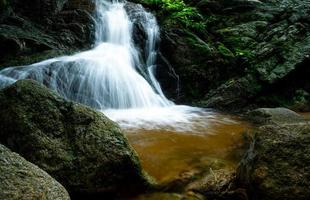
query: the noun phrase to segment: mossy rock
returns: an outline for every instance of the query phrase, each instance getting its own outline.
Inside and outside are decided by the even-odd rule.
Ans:
[[[143,173],[137,156],[135,152],[131,147],[119,126],[100,113],[85,106],[71,102],[66,101],[50,90],[36,82],[31,80],[22,80],[0,91],[0,142],[17,152],[50,174],[66,187],[71,194],[83,193],[103,195],[109,193],[114,194],[125,190],[130,193],[142,190],[148,186],[148,182]]]
[[[70,198],[67,192],[64,187],[44,171],[37,166],[29,162],[19,155],[11,151],[0,143],[0,200],[32,200],[36,199],[45,200],[69,200]]]

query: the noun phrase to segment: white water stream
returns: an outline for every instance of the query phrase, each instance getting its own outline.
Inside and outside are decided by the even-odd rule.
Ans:
[[[133,42],[133,23],[129,18],[124,7],[125,2],[102,0],[95,0],[96,4],[96,11],[95,15],[96,23],[95,45],[93,49],[70,56],[59,57],[26,66],[6,68],[0,72],[0,87],[4,87],[11,84],[20,79],[33,79],[58,92],[59,94],[67,99],[82,103],[102,111],[113,120],[117,121],[122,127],[152,129],[163,128],[183,131],[197,131],[206,127],[209,119],[214,117],[212,112],[197,108],[186,106],[177,106],[165,97],[158,82],[155,77],[156,45],[159,35],[159,29],[155,17],[151,14],[142,9],[141,14],[146,19],[141,21],[143,29],[147,36],[146,49],[145,55],[141,55]],[[137,72],[140,70],[145,70],[148,81]]]

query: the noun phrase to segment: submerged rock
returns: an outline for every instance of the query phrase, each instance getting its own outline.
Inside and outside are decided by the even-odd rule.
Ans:
[[[224,169],[214,170],[210,169],[210,173],[209,173],[196,181],[195,181],[187,186],[187,190],[196,192],[202,194],[209,199],[225,199],[230,200],[234,199],[239,200],[243,200],[247,199],[247,196],[245,191],[241,189],[236,189],[234,184],[235,182],[235,169]]]
[[[69,200],[70,198],[67,192],[64,187],[44,171],[35,165],[29,162],[17,154],[12,152],[4,146],[0,144],[0,200],[32,200],[36,199],[45,200]]]
[[[247,188],[250,198],[252,199],[271,200],[269,199],[278,200],[282,199],[291,200],[305,200],[309,198],[310,178],[310,122],[303,119],[297,114],[282,108],[276,109],[260,109],[251,113],[251,115],[256,115],[260,118],[265,117],[265,120],[259,120],[263,125],[254,131],[253,140],[249,149],[240,164],[237,175],[238,186]]]
[[[45,87],[34,81],[28,80],[22,80],[0,91],[0,142],[6,145],[11,149],[17,152],[46,171],[66,187],[71,194],[82,193],[97,194],[116,193],[125,190],[129,193],[144,189],[149,184],[143,173],[137,155],[129,144],[118,125],[110,120],[102,114],[82,105],[66,101]]]

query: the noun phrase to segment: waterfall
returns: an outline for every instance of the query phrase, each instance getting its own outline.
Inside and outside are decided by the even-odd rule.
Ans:
[[[95,40],[95,47],[91,50],[76,54],[72,56],[67,56],[55,58],[27,66],[6,68],[0,72],[0,87],[3,87],[16,81],[16,80],[29,78],[41,82],[51,89],[55,90],[62,96],[68,99],[82,103],[101,110],[108,109],[142,108],[147,107],[164,107],[174,104],[166,99],[154,75],[155,62],[156,56],[155,45],[158,35],[159,29],[154,16],[143,10],[144,14],[149,19],[144,21],[143,28],[147,36],[145,56],[142,56],[133,43],[133,38],[132,34],[133,24],[129,18],[124,7],[125,2],[96,0],[95,27],[96,25]],[[142,76],[138,72],[138,68],[145,68],[149,82]]]
[[[141,26],[146,36],[146,39],[143,56],[133,41],[133,27],[134,23],[126,11],[125,6],[126,2],[103,0],[95,0],[96,6],[96,11],[94,15],[95,21],[95,39],[93,49],[75,54],[71,56],[65,56],[49,59],[41,62],[26,66],[12,67],[7,68],[0,71],[0,88],[7,86],[21,79],[33,79],[56,91],[64,98],[85,104],[105,113],[109,117],[125,128],[164,129],[205,133],[205,129],[208,124],[209,119],[214,117],[212,112],[203,109],[186,106],[178,106],[166,99],[154,74],[156,67],[156,43],[159,37],[159,29],[155,17],[139,6],[137,12],[140,19]]]

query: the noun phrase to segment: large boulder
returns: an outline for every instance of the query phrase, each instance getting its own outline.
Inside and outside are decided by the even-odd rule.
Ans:
[[[144,189],[148,183],[143,173],[137,156],[135,152],[131,147],[118,125],[110,120],[101,113],[95,111],[88,107],[71,102],[66,101],[53,92],[36,82],[31,80],[22,80],[0,91],[0,142],[12,149],[53,176],[57,180],[67,188],[70,193],[74,195],[81,193],[95,194],[120,193],[124,190],[128,192],[135,192]]]
[[[248,151],[245,155],[239,166],[237,174],[237,180],[239,187],[247,188],[250,199],[271,200],[269,199],[278,200],[282,199],[291,200],[304,200],[309,199],[310,177],[310,122],[303,119],[297,120],[301,117],[296,114],[283,109],[269,110],[264,109],[259,112],[257,111],[253,112],[252,115],[257,114],[259,118],[265,117],[265,121],[260,121],[262,125],[253,132],[253,140]]]
[[[14,153],[4,146],[0,144],[0,200],[32,200],[36,199],[47,200],[69,200],[70,198],[67,192],[64,187],[44,171],[35,165],[29,162],[19,155]]]

